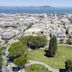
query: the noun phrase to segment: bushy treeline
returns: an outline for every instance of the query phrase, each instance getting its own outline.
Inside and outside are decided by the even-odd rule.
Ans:
[[[14,56],[15,56],[15,57],[20,55],[20,56],[25,54],[26,50],[27,50],[27,46],[25,45],[20,41],[15,43],[14,43],[10,46],[9,51],[9,55]]]
[[[27,46],[25,45],[20,41],[19,42],[13,43],[9,49],[9,56],[11,59],[14,63],[20,66],[23,66],[26,61],[27,63],[27,55],[26,57]],[[12,59],[13,58],[13,61]],[[11,58],[11,57],[12,57],[12,58]]]
[[[27,62],[27,57],[26,53],[28,49],[29,46],[31,49],[35,49],[46,46],[47,44],[47,40],[45,36],[24,36],[26,37],[22,37],[20,40],[20,41],[17,42],[12,44],[10,48],[9,49],[9,57],[12,59],[13,58],[13,60],[12,61],[16,64],[22,66]],[[11,58],[11,57],[12,57],[12,58]]]
[[[47,45],[47,38],[44,36],[26,36],[20,39],[23,44],[25,44],[32,49],[37,49],[43,47]]]

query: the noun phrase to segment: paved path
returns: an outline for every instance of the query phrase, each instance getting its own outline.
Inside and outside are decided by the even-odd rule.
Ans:
[[[29,66],[33,64],[40,64],[44,66],[50,71],[55,72],[59,72],[59,70],[57,69],[55,69],[46,64],[42,62],[30,60],[28,61],[29,63],[25,65],[28,66]]]
[[[23,69],[19,71],[17,72],[25,72],[25,70]]]
[[[8,50],[10,47],[10,45],[8,43],[6,49],[3,49],[2,59],[3,59],[2,72],[12,72],[10,71],[9,71],[6,65],[7,63],[8,58],[7,57],[9,53]]]
[[[66,44],[58,44],[58,46],[62,46],[60,45],[65,46],[72,47],[72,45]]]

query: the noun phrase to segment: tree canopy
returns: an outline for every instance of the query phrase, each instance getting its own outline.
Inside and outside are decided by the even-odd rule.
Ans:
[[[14,61],[15,64],[21,66],[23,66],[27,61],[27,57],[18,57],[20,58],[16,58]]]
[[[57,39],[55,35],[53,35],[50,40],[49,45],[49,50],[47,54],[48,56],[52,57],[56,54],[57,48]]]
[[[26,36],[20,39],[20,41],[24,44],[25,44],[29,47],[33,49],[35,49],[46,46],[47,44],[47,38],[44,36]]]
[[[25,54],[25,53],[27,49],[26,45],[22,45],[24,44],[20,41],[19,42],[13,43],[9,49],[9,55],[14,56],[21,55]]]

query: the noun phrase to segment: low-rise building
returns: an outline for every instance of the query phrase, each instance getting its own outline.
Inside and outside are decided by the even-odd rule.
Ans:
[[[57,39],[58,43],[66,43],[67,39],[66,34],[62,32],[58,32],[56,36],[57,36]]]
[[[16,33],[12,31],[5,31],[7,32],[3,32],[1,35],[3,40],[9,40],[16,36]]]
[[[24,32],[24,36],[31,35],[43,35],[43,30],[39,28],[31,28],[29,29]]]

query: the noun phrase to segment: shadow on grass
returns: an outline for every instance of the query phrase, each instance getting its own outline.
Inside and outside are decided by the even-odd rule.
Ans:
[[[46,52],[50,52],[48,50],[44,50]]]
[[[12,62],[15,61],[13,60],[20,57],[22,55],[19,55],[15,56],[8,56],[9,60],[7,61]]]
[[[49,51],[48,50],[44,50],[45,52],[44,56],[48,57],[48,53]]]
[[[49,57],[50,58],[54,56],[52,55],[50,55],[49,50],[45,50],[45,52],[44,56]]]
[[[45,52],[44,56],[49,57],[47,58],[52,58],[54,56],[49,55],[49,50],[45,50]],[[59,72],[66,72],[66,69],[59,69]]]

